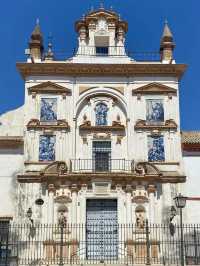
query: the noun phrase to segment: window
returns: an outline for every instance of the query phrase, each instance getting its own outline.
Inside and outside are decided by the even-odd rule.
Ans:
[[[109,141],[94,141],[93,144],[93,168],[96,172],[109,171],[111,168],[111,142]]]
[[[49,122],[56,121],[57,119],[57,98],[41,98],[41,105],[40,116],[40,120],[44,122]]]
[[[152,162],[157,161],[163,161],[165,160],[164,147],[164,137],[162,136],[149,136],[148,139],[148,161]]]
[[[39,146],[39,160],[42,161],[54,161],[55,159],[55,144],[56,140],[55,136],[42,135],[41,137],[40,135]]]
[[[107,114],[108,108],[106,104],[102,103],[98,103],[96,106],[95,110],[96,114],[96,125],[107,125]]]
[[[100,47],[102,46],[96,46],[96,55],[103,56],[107,56],[108,54],[108,47],[104,46]]]
[[[163,100],[155,99],[146,101],[147,108],[146,113],[146,118],[147,122],[151,123],[153,122],[157,123],[164,122],[164,115]]]

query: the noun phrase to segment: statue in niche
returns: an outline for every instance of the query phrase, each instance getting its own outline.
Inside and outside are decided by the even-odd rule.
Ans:
[[[64,213],[65,212],[59,212],[58,223],[63,226],[66,226],[67,223],[67,219]]]
[[[68,208],[63,204],[61,204],[58,208],[58,221],[59,225],[64,226],[68,225],[67,224],[67,214]]]
[[[145,225],[145,210],[143,206],[138,206],[136,209],[135,214],[136,212],[136,227],[139,229],[144,229]]]

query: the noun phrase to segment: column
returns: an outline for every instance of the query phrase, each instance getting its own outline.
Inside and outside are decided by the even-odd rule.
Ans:
[[[173,204],[171,196],[171,192],[170,183],[166,183],[162,185],[162,222],[165,222],[169,220],[170,212],[170,208]]]
[[[132,189],[131,185],[127,185],[126,188],[126,222],[127,224],[131,224],[132,222],[132,212],[131,203],[132,205],[131,196]]]
[[[155,185],[148,185],[147,192],[148,190],[149,198],[149,223],[152,224],[156,222],[155,219],[155,193],[156,189]]]
[[[71,186],[72,200],[72,221],[71,219],[72,224],[77,224],[77,197],[78,189],[76,184],[74,184]]]
[[[48,208],[47,223],[52,224],[54,224],[54,200],[55,188],[54,184],[49,184],[48,189]]]

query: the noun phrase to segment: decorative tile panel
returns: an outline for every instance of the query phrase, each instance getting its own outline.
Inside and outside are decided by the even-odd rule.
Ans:
[[[56,121],[57,119],[57,98],[41,98],[41,107],[40,116],[40,120],[46,122]]]
[[[164,137],[162,136],[149,136],[148,139],[148,161],[152,162],[157,161],[163,161],[165,160],[164,145]]]
[[[163,100],[155,99],[151,99],[153,100],[147,100],[146,103],[147,108],[146,113],[147,115],[146,120],[151,123],[151,122],[155,123],[154,122],[158,123],[160,122],[164,122],[164,113]]]
[[[42,161],[54,161],[55,159],[55,148],[56,138],[57,137],[53,136],[42,135],[41,137],[40,135],[39,146],[39,160]]]
[[[108,109],[107,105],[103,103],[98,103],[100,104],[97,104],[95,109],[96,115],[96,125],[107,125],[107,113]]]

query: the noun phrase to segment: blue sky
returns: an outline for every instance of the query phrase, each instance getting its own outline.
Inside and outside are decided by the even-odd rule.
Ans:
[[[157,51],[159,48],[160,38],[162,33],[164,20],[167,19],[173,33],[176,44],[175,57],[177,63],[185,63],[189,65],[188,69],[180,84],[181,128],[185,130],[200,130],[199,106],[200,94],[200,72],[199,68],[200,60],[200,17],[199,13],[200,7],[200,0],[194,0],[104,0],[104,6],[109,9],[111,5],[115,11],[119,12],[122,18],[128,21],[129,25],[129,30],[127,36],[127,46],[130,51]],[[90,10],[92,6],[95,8],[99,7],[100,0],[20,0],[18,1],[9,0],[1,2],[0,17],[0,32],[1,38],[0,47],[1,55],[0,74],[1,72],[0,85],[1,94],[0,103],[0,113],[13,109],[23,104],[24,98],[24,83],[17,71],[15,65],[16,61],[24,61],[24,49],[27,47],[30,35],[34,27],[36,19],[40,18],[40,23],[46,44],[48,40],[48,36],[51,31],[53,38],[54,49],[57,51],[62,51],[69,55],[76,45],[76,34],[74,30],[74,22]]]

